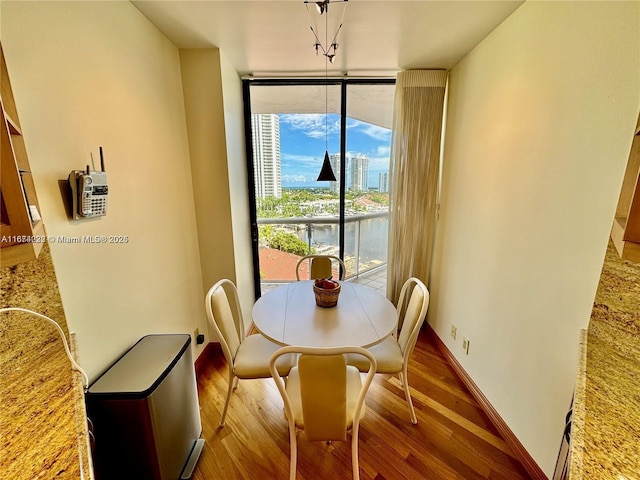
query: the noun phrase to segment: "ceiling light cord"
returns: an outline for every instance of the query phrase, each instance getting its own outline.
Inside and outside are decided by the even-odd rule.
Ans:
[[[330,44],[328,40],[329,36],[328,6],[332,0],[323,0],[313,2],[309,0],[305,0],[305,4],[310,27],[315,40],[314,45],[317,56],[320,50],[325,58],[325,76],[324,80],[325,90],[325,151],[321,169],[316,181],[325,181],[336,182],[337,180],[332,167],[328,152],[328,134],[329,130],[328,125],[328,63],[333,63],[336,54],[338,34],[341,30],[346,8],[343,9],[340,23],[332,39]],[[324,45],[318,35],[318,28],[314,28],[311,22],[311,17],[309,13],[309,3],[313,3],[321,15],[325,14],[325,26]],[[333,0],[335,2],[340,2],[345,3],[349,0]]]
[[[328,57],[325,53],[325,149],[328,153],[328,82]],[[328,36],[328,13],[325,17],[325,43],[327,42]]]

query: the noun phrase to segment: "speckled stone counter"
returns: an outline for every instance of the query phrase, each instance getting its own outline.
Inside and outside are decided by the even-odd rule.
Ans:
[[[576,389],[571,446],[570,480],[640,480],[640,263],[621,261],[611,243],[606,256],[588,330],[581,339],[581,362]]]
[[[12,312],[0,314],[0,478],[9,480],[56,479],[93,479],[88,442],[86,417],[80,376],[72,370],[61,340],[55,328],[46,321],[25,313]],[[68,332],[49,251],[45,244],[39,259],[0,270],[1,280],[2,307],[21,307],[41,313],[57,321],[69,339]],[[70,344],[74,352],[74,339],[72,335]]]

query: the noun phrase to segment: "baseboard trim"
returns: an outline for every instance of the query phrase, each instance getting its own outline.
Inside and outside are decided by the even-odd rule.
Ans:
[[[438,348],[453,369],[489,418],[525,469],[534,480],[549,480],[546,475],[525,448],[481,391],[462,366],[429,324],[426,324],[426,330],[429,336],[433,338]]]
[[[209,342],[204,348],[198,357],[195,362],[195,368],[196,378],[200,375],[203,369],[214,355],[214,352],[220,348],[220,344],[216,342]]]

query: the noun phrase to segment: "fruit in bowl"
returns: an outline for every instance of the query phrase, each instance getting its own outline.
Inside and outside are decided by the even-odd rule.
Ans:
[[[321,307],[327,308],[336,306],[341,289],[339,282],[329,279],[319,278],[314,281],[313,288],[315,296],[316,304]]]
[[[318,278],[319,279],[315,279],[315,285],[316,287],[325,289],[330,290],[337,288],[339,285],[339,283],[330,279]]]

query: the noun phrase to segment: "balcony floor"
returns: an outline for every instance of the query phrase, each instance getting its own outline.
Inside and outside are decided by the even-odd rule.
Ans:
[[[356,278],[347,279],[346,281],[357,283],[373,289],[386,296],[387,270],[386,264],[385,265],[361,274]],[[279,286],[283,282],[279,283],[263,282],[261,285],[262,293],[265,293]]]
[[[361,284],[380,292],[384,295],[386,295],[387,272],[387,268],[385,264],[385,266],[377,268],[369,272],[361,274],[358,278],[351,280],[355,283]]]

